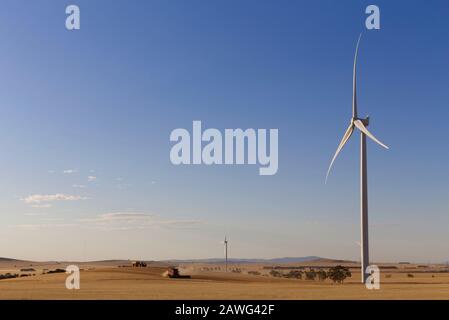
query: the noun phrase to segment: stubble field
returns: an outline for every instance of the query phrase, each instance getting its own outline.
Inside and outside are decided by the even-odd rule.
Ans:
[[[64,273],[42,274],[42,266],[33,266],[36,271],[31,276],[0,280],[0,299],[390,299],[449,299],[449,273],[422,268],[396,269],[381,272],[381,290],[368,290],[359,282],[360,274],[353,268],[352,277],[347,279],[344,284],[335,284],[330,281],[305,280],[270,277],[267,266],[257,265],[242,265],[230,267],[230,272],[224,272],[222,265],[213,266],[207,265],[185,265],[181,267],[182,273],[191,275],[191,279],[171,279],[164,276],[166,266],[151,265],[145,268],[120,267],[113,264],[93,264],[80,266],[80,290],[68,290],[65,286],[65,280],[68,275]],[[0,266],[0,273],[14,270],[14,266]],[[258,271],[260,275],[248,274],[248,271]],[[50,269],[57,266],[45,265]]]

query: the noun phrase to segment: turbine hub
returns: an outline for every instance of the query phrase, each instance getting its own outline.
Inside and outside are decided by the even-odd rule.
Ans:
[[[351,124],[353,124],[356,120],[360,120],[365,126],[368,126],[369,124],[369,116],[364,119],[356,117],[351,118]]]

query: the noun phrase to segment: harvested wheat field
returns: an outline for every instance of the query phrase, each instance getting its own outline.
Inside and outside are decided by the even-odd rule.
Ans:
[[[273,266],[251,265],[230,266],[228,272],[223,272],[223,265],[207,265],[189,264],[180,266],[181,274],[191,275],[191,279],[172,279],[164,276],[168,266],[153,264],[140,269],[111,263],[94,263],[81,265],[81,290],[69,290],[65,288],[66,273],[42,274],[43,265],[34,265],[35,273],[25,277],[0,280],[0,299],[449,299],[449,273],[442,271],[436,267],[419,268],[415,266],[399,267],[387,267],[382,273],[380,290],[367,290],[359,281],[360,275],[354,267],[351,276],[342,284],[334,284],[328,279],[323,281],[298,279],[291,279],[270,276],[267,270],[272,270]],[[7,268],[2,268],[0,273],[15,269],[10,264]],[[45,264],[45,269],[64,265],[49,264]],[[287,269],[294,266],[285,265],[279,268]]]

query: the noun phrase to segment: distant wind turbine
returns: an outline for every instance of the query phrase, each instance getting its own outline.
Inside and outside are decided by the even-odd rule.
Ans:
[[[227,273],[228,261],[228,241],[226,236],[225,235],[224,241],[225,257],[225,270]]]
[[[353,72],[353,88],[352,111],[352,117],[349,125],[332,159],[326,175],[326,183],[333,164],[338,155],[351,136],[356,127],[360,132],[361,139],[360,150],[360,156],[361,160],[360,165],[360,172],[361,178],[360,182],[361,194],[361,269],[362,283],[365,283],[369,274],[366,273],[366,269],[369,265],[369,253],[368,230],[368,201],[367,178],[367,157],[366,136],[367,136],[378,144],[387,149],[390,148],[381,142],[370,133],[366,127],[369,125],[369,117],[362,119],[358,117],[356,83],[356,70],[358,50],[361,37],[361,33],[357,42],[354,59]]]

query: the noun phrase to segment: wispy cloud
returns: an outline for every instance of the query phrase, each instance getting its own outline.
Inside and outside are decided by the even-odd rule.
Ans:
[[[86,185],[77,184],[73,184],[72,187],[77,188],[86,188]]]
[[[72,174],[78,172],[77,170],[73,169],[67,169],[62,171],[64,172],[62,173],[67,174]]]
[[[59,194],[48,195],[34,194],[22,199],[21,200],[28,204],[40,204],[43,202],[66,201],[71,201],[84,200],[88,198],[80,196],[74,195],[69,195],[58,193]]]
[[[90,218],[67,221],[63,221],[63,218],[40,219],[42,223],[30,224],[21,224],[13,226],[20,229],[35,230],[74,227],[81,228],[98,229],[107,231],[128,230],[135,230],[155,228],[164,228],[187,229],[198,227],[204,224],[204,222],[197,220],[169,219],[164,219],[157,215],[137,212],[113,212],[103,214]],[[61,223],[48,223],[48,221],[61,221]],[[26,214],[30,216],[35,216],[35,214]]]
[[[48,203],[43,203],[45,204],[37,204],[31,205],[31,207],[36,208],[48,208],[52,207],[52,204]]]
[[[164,219],[156,215],[152,214],[133,212],[114,212],[100,215],[93,218],[83,219],[78,221],[88,226],[106,229],[122,230],[135,229],[143,229],[155,227],[191,228],[199,226],[203,224],[203,222],[198,220],[170,220]]]
[[[130,184],[117,184],[116,187],[121,190],[130,188],[132,185]]]
[[[118,182],[116,185],[117,188],[122,190],[123,189],[127,189],[131,187],[132,185],[129,183],[124,183],[124,181],[125,179],[121,177],[118,177],[114,179]]]
[[[154,215],[141,213],[129,212],[116,212],[112,213],[108,213],[100,215],[94,218],[89,219],[85,219],[82,221],[95,222],[107,222],[121,220],[131,221],[138,220],[144,220],[149,219],[154,217]]]
[[[97,177],[95,176],[88,176],[87,178],[89,182],[92,182],[97,180]]]
[[[47,215],[47,213],[43,213],[36,212],[32,213],[26,213],[23,215],[31,217],[36,216],[40,216]]]
[[[76,224],[64,224],[60,223],[62,224],[22,224],[14,226],[15,227],[20,229],[31,230],[51,229],[60,228],[75,227],[78,225]]]
[[[201,221],[197,220],[163,220],[165,221],[160,221],[157,223],[161,226],[177,228],[188,228],[195,227],[205,224]]]

